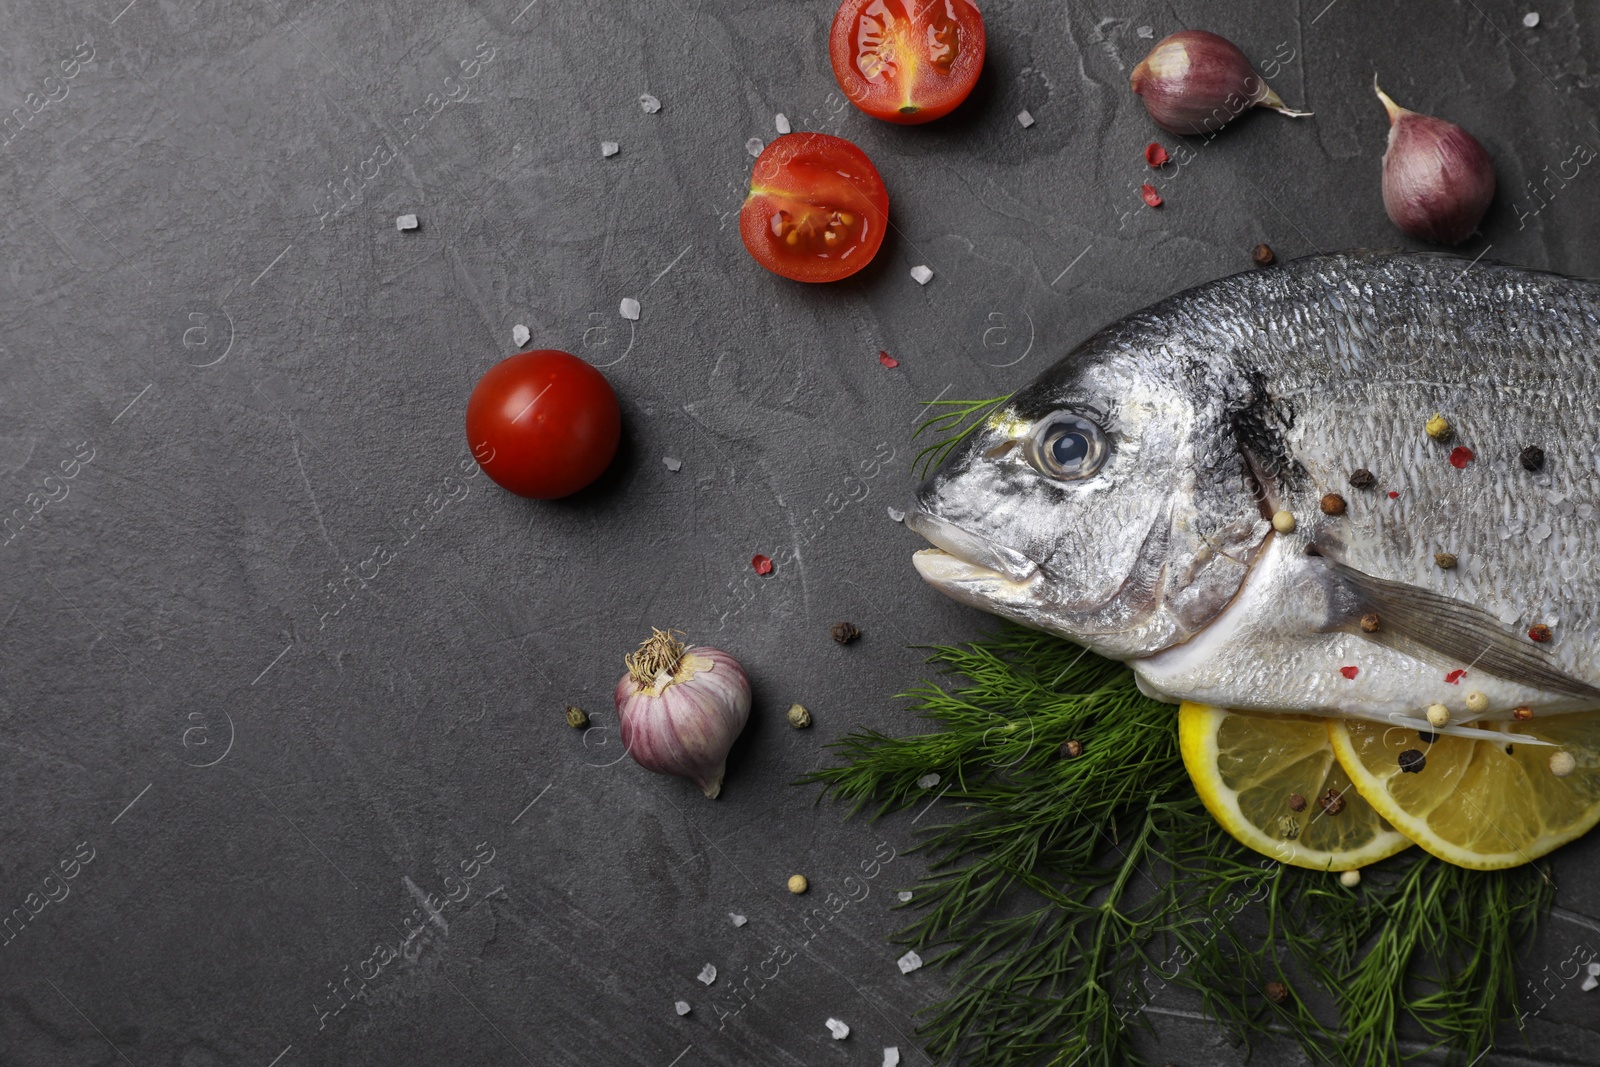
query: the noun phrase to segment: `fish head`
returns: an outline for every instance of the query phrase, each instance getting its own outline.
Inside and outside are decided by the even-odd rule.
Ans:
[[[953,449],[938,471],[921,485],[905,523],[934,546],[913,556],[923,579],[958,602],[1071,639],[1111,658],[1128,659],[1152,654],[1187,639],[1219,615],[1234,597],[1270,530],[1228,429],[1226,404],[1192,384],[1194,357],[1157,340],[1111,336],[1089,341],[987,417]]]

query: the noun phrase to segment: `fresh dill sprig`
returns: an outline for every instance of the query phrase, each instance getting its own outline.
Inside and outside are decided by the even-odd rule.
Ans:
[[[926,431],[943,436],[937,441],[921,449],[913,461],[913,469],[920,478],[939,466],[951,450],[976,429],[993,410],[1010,399],[1013,393],[985,400],[935,400],[922,402],[925,407],[948,409],[921,422],[913,436],[913,440]]]
[[[1280,865],[1239,845],[1206,813],[1186,775],[1177,746],[1174,709],[1141,696],[1126,668],[1078,650],[1052,637],[1008,625],[997,634],[963,646],[933,648],[931,660],[953,677],[946,687],[926,683],[906,694],[938,731],[897,738],[873,731],[851,734],[833,745],[844,762],[804,776],[857,810],[871,805],[876,817],[929,799],[918,779],[936,771],[953,821],[926,828],[915,848],[928,856],[928,872],[913,897],[916,916],[897,938],[952,971],[948,995],[925,1012],[919,1029],[936,1061],[1002,1067],[1038,1064],[1079,1067],[1139,1062],[1131,1039],[1146,1004],[1166,984],[1195,991],[1209,1015],[1244,1043],[1287,1032],[1320,1064],[1396,1065],[1420,1053],[1401,1047],[1403,1030],[1468,1063],[1492,1044],[1497,1026],[1516,1009],[1515,960],[1554,892],[1547,874],[1531,866],[1497,872],[1464,871],[1412,848],[1364,871],[1360,889],[1348,890],[1327,874]],[[1082,741],[1080,757],[1060,759],[1058,749],[1068,738]],[[1273,980],[1293,991],[1279,1004],[1264,994]]]

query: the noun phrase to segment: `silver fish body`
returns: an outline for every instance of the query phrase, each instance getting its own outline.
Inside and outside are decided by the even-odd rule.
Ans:
[[[1237,708],[1418,722],[1428,704],[1445,703],[1457,721],[1600,709],[1600,283],[1438,255],[1363,252],[1313,257],[1200,285],[1122,320],[1090,339],[984,420],[921,487],[907,524],[938,547],[914,557],[922,577],[954,598],[1129,662],[1147,694]],[[1437,413],[1453,426],[1452,440],[1430,439],[1423,427]],[[1530,445],[1543,450],[1543,464],[1528,470],[1521,458]],[[1324,514],[1325,495],[1343,497],[1343,514]],[[1278,511],[1294,516],[1292,533],[1272,528]],[[1487,697],[1487,711],[1468,710],[1469,692]],[[1374,475],[1370,488],[1350,484],[1358,468]],[[1459,564],[1442,569],[1434,554],[1452,553]]]

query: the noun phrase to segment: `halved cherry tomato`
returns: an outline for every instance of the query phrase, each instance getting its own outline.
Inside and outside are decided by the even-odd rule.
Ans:
[[[969,95],[979,76],[985,59],[986,39],[982,15],[970,0],[844,0],[837,12],[830,34],[830,57],[837,81],[844,93],[861,110],[880,119],[907,124],[927,122],[946,115]]]
[[[820,133],[793,133],[776,138],[759,156],[753,169],[750,192],[740,212],[740,233],[746,247],[756,261],[774,273],[802,282],[838,281],[865,267],[882,245],[888,222],[888,194],[879,174],[865,154],[848,140]]]
[[[481,468],[499,485],[521,496],[551,500],[573,494],[595,480],[612,461],[620,440],[620,412],[616,395],[604,375],[582,359],[558,350],[533,350],[511,356],[486,371],[473,390],[465,413],[468,445]]]

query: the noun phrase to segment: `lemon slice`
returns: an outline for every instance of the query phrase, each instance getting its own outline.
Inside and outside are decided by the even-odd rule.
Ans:
[[[1431,854],[1462,867],[1489,870],[1525,864],[1582,835],[1600,820],[1600,714],[1585,713],[1519,723],[1474,723],[1505,735],[1505,742],[1439,735],[1429,744],[1416,731],[1386,724],[1351,720],[1327,720],[1336,757],[1362,796],[1395,827]],[[1551,771],[1551,755],[1563,750],[1573,758],[1574,770],[1563,778]],[[1420,753],[1424,761],[1420,770],[1403,773],[1401,755],[1408,751]],[[1535,736],[1560,747],[1515,743],[1518,736]]]
[[[1412,841],[1395,830],[1357,793],[1335,757],[1324,719],[1294,715],[1253,715],[1185,702],[1179,709],[1180,752],[1200,798],[1212,816],[1242,844],[1284,863],[1317,870],[1346,871],[1371,864],[1405,849]],[[1343,800],[1343,809],[1329,815],[1319,800],[1331,790]],[[1290,798],[1297,793],[1306,803],[1298,813],[1291,808]]]

